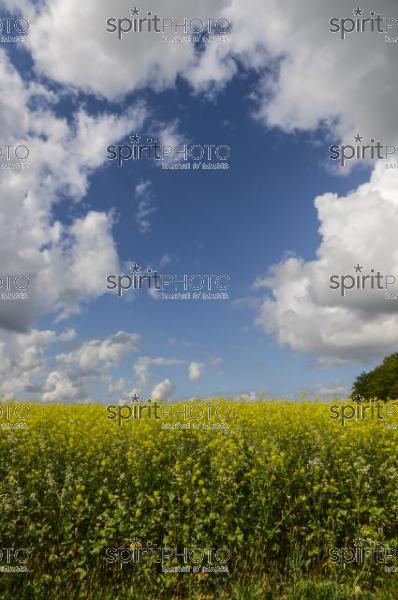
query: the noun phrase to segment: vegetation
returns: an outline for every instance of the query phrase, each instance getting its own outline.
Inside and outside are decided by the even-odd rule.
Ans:
[[[385,548],[398,548],[397,433],[375,418],[353,419],[345,426],[331,418],[328,404],[265,401],[235,404],[227,429],[164,429],[161,422],[152,418],[125,421],[119,428],[117,422],[108,420],[104,406],[32,406],[25,430],[0,429],[0,538],[3,548],[31,548],[30,573],[2,573],[0,577],[0,599],[124,599],[263,600],[276,599],[299,600],[392,599],[398,597],[397,575],[367,556],[363,564],[332,562],[330,551],[334,548],[353,548],[357,537]],[[145,559],[123,565],[121,569],[105,560],[107,548],[132,549],[149,543],[168,548],[226,548],[230,552],[229,573],[163,573],[158,563]],[[4,409],[1,424],[6,424]]]
[[[394,353],[384,359],[381,365],[369,372],[362,372],[355,381],[353,387],[353,394],[362,396],[367,400],[371,398],[375,398],[386,401],[389,399],[398,398],[398,353]]]

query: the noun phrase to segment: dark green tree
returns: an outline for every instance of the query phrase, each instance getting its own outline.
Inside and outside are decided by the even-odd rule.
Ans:
[[[384,359],[381,365],[368,372],[362,372],[356,379],[353,385],[353,390],[351,394],[363,396],[365,400],[372,398],[376,398],[380,400],[398,399],[398,353],[394,353]]]

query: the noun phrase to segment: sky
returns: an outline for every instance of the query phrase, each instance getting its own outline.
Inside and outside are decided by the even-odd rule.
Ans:
[[[310,398],[349,394],[355,376],[398,348],[397,298],[398,264],[396,233],[398,222],[398,153],[398,125],[394,103],[397,91],[398,13],[392,0],[350,6],[345,1],[307,0],[248,0],[243,8],[239,0],[186,1],[104,2],[4,0],[0,36],[0,259],[0,397],[47,402],[124,402],[133,394],[165,400],[265,392],[267,396],[297,398],[303,390]],[[212,297],[172,298],[171,284],[163,290],[129,289],[121,295],[108,287],[107,278],[131,275],[134,264],[136,273],[180,278],[212,275]],[[161,161],[143,152],[142,159],[112,160],[112,148],[123,155],[156,140],[168,157]],[[133,19],[145,17],[156,14],[166,32],[134,31]],[[207,21],[212,18],[211,38],[199,42],[180,38]],[[391,277],[390,298],[369,279],[376,272]],[[340,153],[345,145],[346,165],[330,158],[332,145]],[[331,276],[346,277],[346,290],[331,288]],[[211,160],[192,159],[211,145]],[[368,285],[357,284],[356,275],[369,275]],[[228,289],[217,289],[216,278],[229,283]],[[127,30],[119,39],[111,24]],[[15,297],[28,281],[25,297]],[[182,151],[194,147],[186,161]],[[187,33],[181,31],[186,18]]]

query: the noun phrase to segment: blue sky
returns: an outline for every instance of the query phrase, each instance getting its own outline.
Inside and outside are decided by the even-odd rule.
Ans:
[[[85,208],[117,211],[114,233],[121,259],[138,265],[158,267],[164,254],[170,256],[171,262],[162,272],[177,274],[225,273],[231,276],[231,302],[194,302],[152,301],[144,291],[137,293],[134,302],[126,302],[111,294],[99,298],[70,323],[83,338],[106,337],[123,328],[142,334],[144,354],[205,362],[214,357],[222,357],[223,365],[207,369],[204,377],[196,382],[190,382],[185,369],[178,365],[167,370],[178,389],[177,397],[223,393],[232,394],[263,390],[275,396],[295,395],[298,391],[332,379],[340,379],[349,383],[358,371],[358,366],[326,373],[312,367],[316,357],[300,355],[278,345],[273,336],[264,334],[254,323],[255,315],[252,309],[234,307],[233,301],[248,296],[259,297],[250,290],[256,278],[262,276],[289,251],[311,260],[319,242],[317,215],[313,205],[313,198],[327,189],[343,195],[366,178],[366,172],[352,174],[348,177],[327,173],[328,144],[322,131],[308,134],[284,134],[275,129],[268,129],[253,116],[253,104],[250,100],[250,90],[255,88],[256,76],[242,74],[242,78],[232,83],[214,100],[194,96],[184,83],[178,82],[175,90],[150,96],[159,120],[166,123],[175,119],[176,105],[180,131],[196,143],[228,144],[231,149],[230,169],[226,171],[178,172],[161,170],[151,161],[132,161],[119,170],[113,163],[104,165],[90,180],[90,189],[85,201]],[[141,234],[134,215],[137,203],[134,192],[136,185],[149,179],[157,211],[151,216],[151,232]],[[69,218],[70,202],[67,197],[59,208],[63,219]],[[117,375],[131,378],[131,358]],[[91,106],[90,97],[82,96],[90,112],[95,112],[96,105]],[[125,103],[136,101],[133,94]]]
[[[60,401],[77,401],[79,391],[87,398],[104,402],[121,399],[134,388],[145,396],[167,380],[165,399],[265,391],[268,395],[296,397],[302,389],[312,396],[348,391],[355,375],[395,346],[390,338],[384,347],[375,340],[354,342],[351,360],[347,360],[347,343],[334,340],[329,346],[328,331],[319,331],[319,342],[307,343],[313,332],[307,308],[295,305],[296,291],[291,292],[292,306],[279,311],[278,294],[286,288],[276,279],[268,286],[254,284],[274,272],[283,276],[295,256],[306,273],[323,260],[339,269],[351,269],[350,234],[337,244],[346,255],[330,261],[321,252],[328,239],[327,218],[345,220],[343,201],[374,177],[374,164],[363,164],[343,173],[332,168],[328,156],[328,145],[349,139],[354,131],[369,132],[369,115],[378,98],[364,100],[363,114],[343,99],[331,109],[321,93],[322,74],[317,63],[308,65],[308,86],[319,91],[320,98],[303,98],[300,88],[292,92],[283,75],[283,60],[279,52],[241,57],[236,49],[234,75],[211,75],[197,86],[190,71],[176,71],[172,83],[163,85],[118,83],[116,92],[99,79],[85,86],[62,41],[50,39],[50,50],[45,59],[33,28],[39,31],[51,3],[56,12],[60,4],[54,0],[40,9],[26,1],[26,12],[32,11],[32,36],[28,52],[3,43],[1,58],[21,79],[11,84],[21,96],[21,124],[25,118],[35,124],[42,113],[51,125],[46,134],[28,128],[25,132],[34,151],[40,142],[47,155],[43,163],[34,162],[25,186],[34,185],[43,194],[46,171],[64,184],[51,184],[54,195],[46,215],[48,231],[60,222],[63,232],[57,241],[37,242],[40,261],[31,247],[5,266],[7,272],[37,270],[36,282],[47,281],[51,270],[44,250],[50,246],[58,279],[64,278],[58,295],[38,308],[46,294],[42,285],[35,287],[36,303],[27,316],[21,314],[21,328],[13,336],[8,313],[4,317],[5,341],[14,351],[11,371],[4,373],[3,393],[9,394],[16,375],[25,382],[16,395]],[[229,145],[231,152],[228,170],[188,171],[164,171],[151,160],[129,161],[121,169],[106,159],[106,145],[127,142],[130,135],[154,136],[169,129],[193,144]],[[226,274],[232,278],[229,301],[158,301],[142,291],[120,298],[106,291],[105,274],[124,272],[133,263],[169,274]],[[106,257],[98,250],[98,262],[84,264],[84,255],[92,250],[83,233],[75,254],[73,228],[90,214],[107,219]],[[85,371],[80,357],[85,344],[99,347],[119,332],[140,335],[140,342],[116,356],[95,359]],[[136,187],[145,184],[153,211],[148,214],[147,232],[143,232],[136,217],[140,199]],[[86,293],[76,290],[72,274],[89,277],[103,263],[104,269]],[[314,302],[314,329],[324,318],[318,314],[318,284],[327,292],[327,276],[321,284],[309,277],[310,296]],[[24,371],[22,353],[31,343],[39,357],[37,364]],[[146,116],[136,128],[127,116],[133,107],[145,106]],[[65,129],[63,155],[58,157],[59,140],[47,148],[63,122]],[[298,51],[311,51],[311,42],[305,32],[294,41]],[[60,63],[51,64],[51,43],[61,55],[70,73],[66,76]],[[32,342],[31,331],[51,331],[51,341]],[[84,134],[78,134],[77,114],[84,113],[90,121]],[[354,49],[338,45],[339,59],[350,61]],[[273,324],[269,328],[261,308],[269,298]],[[364,74],[348,93],[353,96],[366,89]],[[285,52],[295,77],[294,49],[286,43]],[[336,213],[325,216],[327,193],[339,196],[328,204]],[[297,325],[284,327],[283,316],[293,313]],[[74,191],[76,173],[85,181],[84,190]],[[140,379],[136,364],[147,364],[146,380]],[[75,137],[83,157],[74,161]],[[330,56],[331,80],[338,69]],[[319,303],[331,313],[333,300]],[[271,38],[271,32],[264,28],[264,44]],[[11,102],[4,110],[4,120],[12,111]],[[279,82],[278,92],[269,92],[274,81]],[[325,36],[325,45],[341,43]],[[189,376],[191,363],[196,364],[196,375]],[[314,117],[305,105],[313,101]],[[321,210],[325,231],[319,232]],[[29,87],[28,99],[22,97],[23,88]],[[243,29],[241,44],[249,44]],[[15,140],[21,132],[12,131],[10,137]],[[320,196],[323,209],[313,203]],[[293,15],[287,25],[296,28]],[[89,50],[81,59],[90,62]],[[57,266],[65,260],[65,273]],[[381,117],[377,128],[384,134]],[[101,124],[109,116],[113,124]],[[282,18],[275,7],[275,20]],[[311,79],[321,78],[316,87]],[[108,391],[117,382],[117,390]]]

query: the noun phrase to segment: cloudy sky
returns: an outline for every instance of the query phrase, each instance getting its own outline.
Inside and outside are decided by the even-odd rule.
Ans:
[[[344,0],[259,0],[201,0],[147,1],[136,6],[123,0],[111,3],[91,0],[4,0],[0,46],[0,244],[2,292],[6,292],[7,275],[28,275],[27,298],[2,297],[0,304],[0,390],[5,398],[35,399],[46,402],[121,401],[131,393],[168,399],[262,391],[275,396],[296,396],[302,390],[325,396],[348,392],[355,375],[398,347],[398,301],[379,290],[351,290],[343,296],[330,288],[330,276],[354,275],[354,265],[360,265],[363,276],[372,270],[398,278],[398,168],[398,159],[349,160],[344,167],[329,158],[329,147],[380,142],[382,148],[398,146],[397,92],[398,8],[393,0],[365,1],[352,6]],[[106,287],[108,275],[129,274],[133,264],[167,275],[221,275],[230,277],[229,299],[167,300],[145,290],[125,292],[122,298]],[[131,145],[130,136],[158,140],[165,147],[201,146],[230,147],[228,169],[162,169],[160,160],[126,160],[121,168],[109,158],[108,146]],[[210,38],[195,42],[177,38],[172,24],[185,22],[195,24],[213,22]],[[166,32],[134,31],[131,20],[148,16],[149,11],[167,25]],[[378,18],[363,31],[348,32],[361,19]],[[133,29],[118,36],[110,24],[126,29]],[[175,166],[181,154],[176,153],[167,166]],[[23,28],[28,30],[23,40],[14,38]],[[23,147],[30,153],[21,168]]]

